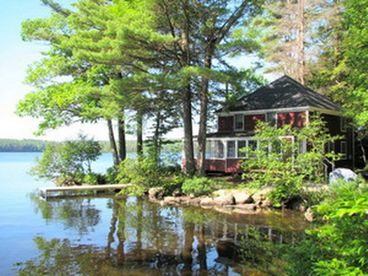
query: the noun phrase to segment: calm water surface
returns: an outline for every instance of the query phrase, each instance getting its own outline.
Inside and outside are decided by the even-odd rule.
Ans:
[[[253,257],[264,253],[260,245],[254,237],[260,237],[275,244],[293,243],[300,235],[305,225],[300,215],[275,213],[259,215],[228,215],[209,210],[192,208],[165,207],[135,198],[115,200],[111,198],[81,198],[77,199],[45,201],[39,199],[34,193],[37,188],[53,185],[50,183],[40,182],[27,174],[38,154],[32,153],[0,153],[0,275],[172,275],[251,275],[249,271],[254,271],[252,262],[245,266],[239,266],[239,256],[237,249],[239,244],[245,245],[245,253]],[[111,157],[106,153],[95,165],[95,170],[102,172],[111,165]],[[252,275],[268,275],[258,272]]]

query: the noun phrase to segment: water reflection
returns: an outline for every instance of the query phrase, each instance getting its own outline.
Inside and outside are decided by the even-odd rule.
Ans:
[[[58,274],[67,275],[232,275],[258,275],[279,274],[277,257],[273,252],[273,248],[278,244],[292,243],[297,240],[305,226],[301,217],[290,214],[273,213],[252,215],[232,215],[222,214],[215,211],[195,208],[163,207],[138,198],[129,198],[125,200],[110,200],[111,216],[108,233],[100,233],[106,236],[106,246],[74,244],[70,239],[61,240],[55,239],[47,240],[41,236],[34,237],[34,241],[39,251],[39,256],[31,260],[18,264],[17,269],[20,275]],[[42,202],[35,200],[35,204],[45,219],[58,220],[88,236],[88,230],[99,222],[99,212],[88,199],[74,199],[70,201]]]
[[[43,218],[47,223],[60,222],[63,224],[65,229],[73,229],[77,231],[81,235],[85,235],[89,233],[100,221],[100,212],[93,203],[92,199],[84,198],[69,200],[63,200],[55,199],[51,201],[46,201],[40,198],[37,193],[33,193],[29,196],[34,206],[34,211],[41,214]]]

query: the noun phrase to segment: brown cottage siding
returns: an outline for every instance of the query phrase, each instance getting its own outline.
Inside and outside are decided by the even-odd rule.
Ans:
[[[263,121],[265,121],[265,115],[263,114],[259,114],[257,115],[245,115],[244,118],[244,126],[246,131],[254,131],[255,129],[256,124],[258,120]]]
[[[232,116],[220,116],[218,119],[218,131],[221,132],[231,132],[233,131],[234,121],[234,117]]]
[[[280,112],[282,113],[277,113],[277,126],[280,127],[285,126],[283,125],[290,124],[292,127],[297,128],[301,128],[305,126],[306,116],[305,112]]]
[[[226,161],[224,160],[215,160],[207,159],[206,161],[205,168],[206,166],[206,171],[222,172],[226,172]]]

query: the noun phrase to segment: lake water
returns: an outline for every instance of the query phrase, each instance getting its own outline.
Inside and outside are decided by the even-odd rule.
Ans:
[[[40,200],[35,191],[39,188],[52,185],[52,183],[38,181],[27,173],[33,165],[38,153],[0,153],[0,275],[181,275],[249,275],[250,271],[258,270],[257,275],[267,275],[267,269],[260,273],[253,261],[264,262],[269,270],[277,274],[277,265],[273,265],[274,259],[261,260],[264,253],[256,241],[278,244],[292,243],[299,237],[306,225],[301,215],[293,213],[272,213],[253,215],[228,215],[209,210],[194,208],[165,207],[135,198],[116,200],[112,198],[79,198],[48,201]],[[93,165],[96,171],[102,172],[112,164],[110,154],[105,154]],[[243,256],[252,256],[247,264],[240,265],[237,247],[243,244]]]

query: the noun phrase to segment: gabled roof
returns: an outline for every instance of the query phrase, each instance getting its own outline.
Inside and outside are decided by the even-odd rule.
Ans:
[[[285,75],[269,84],[258,89],[246,96],[242,98],[234,105],[228,108],[223,108],[219,111],[243,111],[262,110],[286,108],[300,107],[304,107],[322,109],[326,109],[336,111],[340,111],[340,106],[325,96],[318,93],[306,87],[290,77]]]

